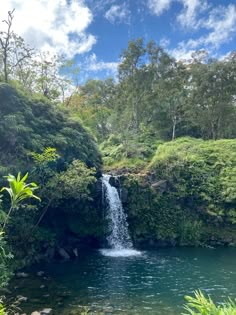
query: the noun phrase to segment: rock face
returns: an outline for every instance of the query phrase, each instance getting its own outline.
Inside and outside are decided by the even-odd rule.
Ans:
[[[120,188],[120,183],[119,178],[115,176],[111,176],[109,181],[110,185],[118,189]]]
[[[128,201],[128,190],[127,189],[122,187],[121,190],[121,200],[123,204],[127,203]]]

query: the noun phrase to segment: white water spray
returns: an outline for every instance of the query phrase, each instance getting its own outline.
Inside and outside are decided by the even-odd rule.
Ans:
[[[128,225],[126,217],[118,191],[115,187],[111,186],[110,181],[111,175],[103,175],[102,180],[104,196],[105,196],[108,206],[108,212],[109,226],[110,234],[107,239],[109,245],[111,249],[105,249],[101,250],[102,254],[106,256],[118,257],[119,256],[128,257],[126,256],[140,255],[141,253],[133,249],[133,245],[128,231]]]

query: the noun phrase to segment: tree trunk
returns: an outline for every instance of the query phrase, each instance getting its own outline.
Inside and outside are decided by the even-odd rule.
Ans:
[[[137,103],[136,98],[134,98],[133,103],[133,113],[134,129],[137,134],[139,130],[139,122],[138,111],[138,107]]]
[[[8,79],[7,64],[7,58],[5,54],[5,51],[4,54],[3,60],[4,68],[4,80],[7,84],[8,83]]]
[[[53,200],[53,199],[54,198],[50,199],[47,205],[44,209],[40,217],[34,227],[34,228],[38,227],[38,226],[42,220],[51,204]]]
[[[4,230],[9,218],[11,213],[13,209],[13,207],[11,207],[8,213],[4,223],[3,226],[3,230]]]
[[[176,125],[177,121],[176,116],[174,116],[172,122],[173,122],[172,131],[172,141],[175,140],[176,130]]]

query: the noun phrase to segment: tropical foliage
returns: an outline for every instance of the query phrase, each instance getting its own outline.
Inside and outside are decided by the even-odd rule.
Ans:
[[[150,240],[156,242],[165,241],[169,244],[190,245],[209,244],[216,245],[235,244],[236,240],[235,235],[236,228],[235,223],[236,208],[235,195],[235,186],[236,178],[233,170],[236,164],[236,140],[229,140],[205,141],[200,139],[186,138],[179,139],[159,145],[149,166],[136,173],[125,177],[122,184],[128,191],[129,200],[126,206],[129,216],[130,228],[137,243],[141,243]]]
[[[0,191],[1,192],[6,191],[10,197],[11,205],[11,206],[7,215],[5,221],[3,225],[3,229],[4,229],[11,214],[12,210],[17,208],[21,202],[22,202],[27,199],[32,198],[39,200],[41,199],[35,195],[34,192],[38,187],[34,182],[30,183],[27,184],[26,181],[28,177],[28,173],[26,173],[21,179],[21,173],[18,173],[17,177],[14,177],[16,176],[10,174],[6,177],[9,184],[9,187],[3,187]]]
[[[230,300],[230,298],[228,302],[223,303],[219,305],[214,304],[214,303],[210,297],[205,297],[201,291],[197,291],[194,293],[194,297],[188,296],[184,297],[187,301],[187,303],[184,308],[188,312],[186,313],[182,313],[182,315],[235,315],[236,313],[236,301]]]

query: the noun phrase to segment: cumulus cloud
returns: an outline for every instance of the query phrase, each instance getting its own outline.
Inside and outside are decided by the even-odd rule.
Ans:
[[[160,16],[164,11],[169,9],[171,4],[174,1],[172,0],[148,0],[147,5],[151,13],[156,14],[154,15]]]
[[[1,6],[0,19],[2,20],[7,17],[7,12],[15,7],[13,27],[16,33],[22,36],[30,46],[34,47],[42,51],[49,51],[52,53],[64,54],[68,57],[72,57],[76,54],[81,54],[90,51],[93,46],[96,42],[96,36],[87,33],[87,29],[93,19],[92,13],[82,0],[71,0],[69,4],[67,0],[4,0]],[[0,27],[1,29],[5,26],[1,23]]]
[[[125,3],[121,5],[112,5],[109,10],[105,13],[105,18],[110,22],[114,24],[115,23],[125,23],[129,24],[130,22],[130,11]]]

